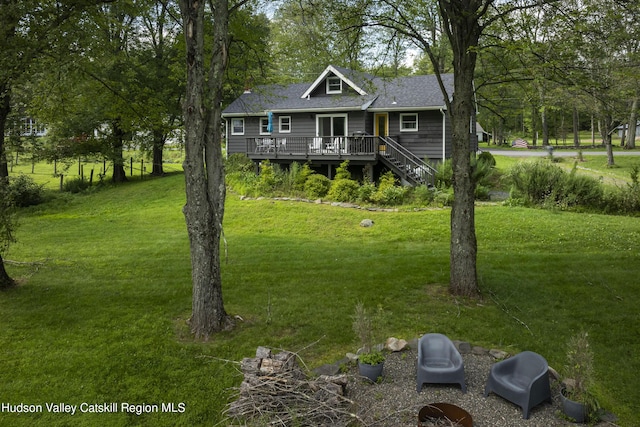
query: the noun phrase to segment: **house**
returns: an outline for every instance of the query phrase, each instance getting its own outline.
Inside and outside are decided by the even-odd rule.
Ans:
[[[491,138],[491,134],[485,131],[483,127],[481,126],[479,122],[476,122],[476,135],[478,142],[489,142]]]
[[[616,129],[618,132],[618,137],[622,138],[623,132],[628,135],[629,129],[629,125],[627,124],[622,124],[624,125],[619,125]],[[640,122],[639,120],[636,124],[636,130],[635,132],[636,136],[640,136]]]
[[[292,84],[287,86],[269,85],[246,91],[222,112],[226,125],[227,154],[244,153],[257,163],[267,159],[273,163],[288,164],[295,161],[301,163],[309,162],[313,167],[331,176],[336,167],[347,158],[353,170],[360,170],[364,176],[374,178],[386,170],[391,170],[409,184],[432,184],[434,170],[430,164],[451,157],[451,127],[442,93],[435,74],[387,79],[330,65],[312,83]],[[445,73],[442,77],[447,93],[453,93],[453,76]],[[474,134],[470,136],[470,150],[477,150]]]

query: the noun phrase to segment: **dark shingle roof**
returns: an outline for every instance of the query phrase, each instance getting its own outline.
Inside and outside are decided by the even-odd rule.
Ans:
[[[223,111],[223,115],[258,114],[263,114],[268,111],[281,112],[308,111],[341,111],[362,109],[379,110],[392,110],[397,109],[412,110],[445,108],[444,99],[435,75],[428,75],[404,77],[395,79],[384,79],[338,67],[333,67],[365,91],[367,95],[350,94],[326,96],[310,96],[306,98],[301,98],[311,87],[312,83],[304,83],[288,85],[271,85],[258,87],[250,92],[246,92],[234,101]],[[448,93],[452,95],[453,79],[452,74],[443,74],[442,78]]]

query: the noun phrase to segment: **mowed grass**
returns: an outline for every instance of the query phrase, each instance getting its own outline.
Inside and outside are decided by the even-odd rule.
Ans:
[[[479,345],[515,352],[527,349],[542,353],[556,370],[562,367],[566,340],[581,329],[588,330],[596,356],[597,393],[603,406],[620,417],[619,425],[633,426],[640,401],[640,339],[639,320],[640,218],[615,217],[493,206],[478,206],[476,222],[479,249],[478,268],[482,300],[467,300],[447,295],[449,273],[449,211],[439,209],[416,212],[371,212],[308,203],[266,200],[241,200],[230,192],[225,215],[226,256],[223,260],[224,299],[228,313],[242,317],[233,331],[221,333],[205,343],[192,342],[185,323],[191,308],[190,262],[187,233],[181,209],[185,200],[183,175],[177,174],[163,178],[132,182],[86,195],[67,196],[49,204],[22,212],[17,242],[5,256],[10,274],[21,282],[17,288],[0,294],[1,330],[0,403],[43,405],[43,413],[23,414],[0,413],[0,425],[173,426],[224,425],[221,414],[242,379],[235,362],[252,355],[259,344],[298,352],[310,368],[339,359],[358,346],[351,328],[351,316],[358,300],[378,314],[378,340],[391,336],[408,339],[435,331]],[[117,413],[47,413],[46,402],[62,402],[73,405],[113,402],[119,404]],[[123,413],[121,403],[140,404],[185,403],[185,412]],[[374,228],[363,228],[358,225],[363,218],[374,219]]]

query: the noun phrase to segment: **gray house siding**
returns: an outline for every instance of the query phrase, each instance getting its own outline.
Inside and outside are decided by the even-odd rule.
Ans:
[[[443,114],[438,110],[434,111],[425,111],[417,112],[418,116],[418,131],[400,131],[401,115],[406,114],[416,114],[416,112],[393,112],[389,114],[389,135],[396,140],[402,145],[421,159],[441,160],[443,156],[443,147],[442,132]],[[451,132],[450,123],[447,117],[445,124],[446,129],[445,140],[445,158],[450,157],[451,151]]]

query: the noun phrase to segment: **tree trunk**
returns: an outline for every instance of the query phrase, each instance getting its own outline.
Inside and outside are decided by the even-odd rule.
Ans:
[[[598,122],[601,135],[604,144],[606,148],[607,156],[607,162],[608,166],[614,166],[614,160],[611,139],[611,134],[608,130],[612,128],[612,119],[610,114],[604,114]]]
[[[163,164],[163,150],[165,142],[165,137],[163,132],[158,130],[153,130],[153,150],[152,148],[153,162],[152,170],[151,174],[155,176],[160,176],[164,175]]]
[[[212,334],[228,327],[230,322],[223,305],[220,265],[220,241],[224,209],[224,173],[222,169],[221,147],[206,143],[220,138],[219,120],[220,104],[215,101],[220,91],[215,89],[222,86],[222,77],[218,70],[224,69],[227,51],[228,5],[227,0],[215,0],[214,29],[214,54],[211,62],[209,89],[214,89],[213,111],[205,106],[204,43],[204,3],[196,0],[180,0],[184,28],[187,54],[187,93],[184,105],[185,133],[185,158],[184,165],[187,200],[184,211],[190,243],[193,287],[191,329],[197,339],[206,339]]]
[[[579,125],[579,115],[578,110],[576,105],[574,105],[573,108],[573,136],[574,144],[575,148],[580,146]]]
[[[6,271],[3,259],[1,255],[0,256],[0,290],[8,289],[9,288],[15,286],[15,281],[10,277]]]
[[[112,181],[114,183],[121,183],[127,181],[124,165],[123,151],[124,143],[124,131],[119,124],[117,120],[113,124],[113,134],[112,155],[113,168]]]
[[[11,97],[10,89],[6,83],[0,84],[0,178],[6,178],[9,174],[5,151],[5,142],[4,137],[6,130],[7,119],[11,111],[11,105],[10,101]]]
[[[629,120],[629,126],[627,138],[626,148],[631,149],[635,149],[636,146],[635,143],[637,124],[638,100],[637,95],[633,100]]]
[[[470,149],[471,130],[470,125],[474,109],[473,100],[473,80],[477,55],[473,47],[477,45],[482,30],[479,24],[478,10],[480,9],[480,2],[452,2],[440,0],[439,4],[446,26],[447,35],[451,43],[454,57],[453,65],[454,71],[454,93],[449,114],[452,124],[452,154],[454,199],[451,214],[450,267],[450,292],[455,295],[476,296],[478,291],[476,264],[477,256],[477,242],[475,232],[475,183],[472,178],[471,156],[476,154]]]

